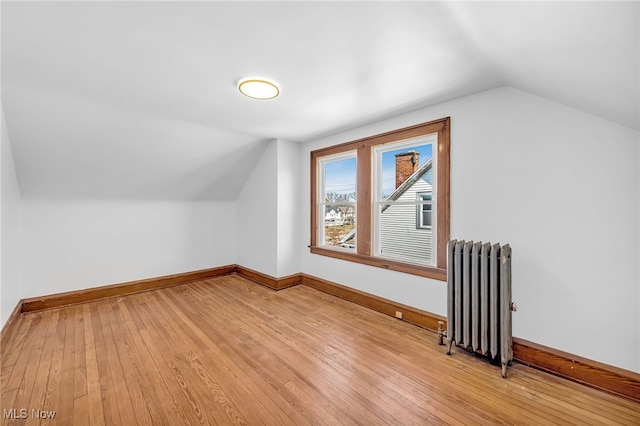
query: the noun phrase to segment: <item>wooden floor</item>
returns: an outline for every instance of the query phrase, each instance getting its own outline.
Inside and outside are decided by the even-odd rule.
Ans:
[[[500,378],[500,368],[460,350],[448,357],[433,333],[301,285],[276,292],[233,275],[124,297],[23,315],[9,346],[2,348],[1,383],[2,424],[117,425],[254,424],[275,425],[317,425],[540,424],[640,424],[640,405],[516,364],[509,368],[507,380]],[[43,417],[55,410],[54,420],[37,419],[37,409]],[[6,419],[24,415],[26,419]]]

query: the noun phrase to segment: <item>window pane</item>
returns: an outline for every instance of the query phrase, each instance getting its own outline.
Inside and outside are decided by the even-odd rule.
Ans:
[[[325,245],[351,249],[355,248],[355,203],[351,204],[346,204],[326,203],[324,206],[324,231],[323,240]]]
[[[322,226],[323,232],[322,238],[324,245],[351,249],[355,249],[355,222],[356,214],[355,210],[356,204],[356,157],[349,157],[322,162],[323,172],[323,180],[322,202],[323,222]]]
[[[422,204],[421,219],[420,227],[430,227],[432,226],[431,205],[423,205]]]
[[[325,202],[356,201],[356,158],[348,158],[324,162],[324,189],[323,196]]]
[[[433,241],[433,232],[431,228],[416,226],[416,208],[424,207],[416,203],[381,204],[379,216],[379,234],[378,255],[397,260],[426,265],[434,264]],[[429,220],[432,211],[428,211]]]
[[[379,169],[381,183],[379,187],[378,199],[381,200],[388,198],[403,184],[412,177],[416,178],[415,173],[419,171],[421,167],[425,167],[427,162],[432,159],[432,144],[428,143],[395,149],[386,150],[381,153],[381,165]],[[419,176],[431,186],[433,183],[433,176],[431,167]]]

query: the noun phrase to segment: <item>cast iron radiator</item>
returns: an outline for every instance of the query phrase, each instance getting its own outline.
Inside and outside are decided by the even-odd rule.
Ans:
[[[447,340],[447,354],[451,355],[451,349],[453,344],[488,357],[495,361],[499,360],[502,366],[502,377],[506,377],[507,366],[511,364],[513,358],[512,339],[512,312],[517,308],[512,301],[511,284],[511,247],[507,245],[452,240],[448,244],[447,272],[448,294],[447,317],[447,329],[445,333],[441,324],[439,335],[441,345],[446,334]]]

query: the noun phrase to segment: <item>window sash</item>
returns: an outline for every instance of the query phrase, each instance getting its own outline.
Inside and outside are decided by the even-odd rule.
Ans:
[[[392,142],[372,147],[372,154],[374,162],[372,169],[374,176],[374,208],[373,223],[374,235],[372,256],[391,258],[433,267],[436,263],[437,255],[437,245],[432,242],[437,240],[437,227],[432,226],[427,228],[421,226],[421,216],[414,212],[421,210],[421,206],[432,202],[419,199],[419,194],[427,194],[424,190],[413,195],[411,200],[388,199],[394,192],[384,195],[383,184],[385,170],[383,166],[384,155],[391,152],[408,150],[426,145],[431,145],[431,173],[434,178],[431,193],[437,194],[437,162],[438,133],[434,133]],[[394,220],[384,218],[385,211],[390,215],[394,216]],[[412,206],[412,209],[396,208],[399,206]],[[397,166],[397,159],[393,167],[395,173]]]
[[[317,240],[321,246],[333,249],[342,249],[336,245],[327,244],[326,237],[326,226],[325,219],[327,207],[335,207],[350,206],[353,210],[354,218],[356,218],[357,210],[355,201],[326,201],[325,198],[327,194],[327,185],[326,166],[330,163],[350,159],[356,159],[355,166],[357,172],[357,158],[356,151],[347,151],[323,157],[318,160],[318,176],[319,188],[317,201],[318,207],[317,217],[319,222],[317,228]],[[357,195],[358,189],[358,182],[356,177],[354,190]]]

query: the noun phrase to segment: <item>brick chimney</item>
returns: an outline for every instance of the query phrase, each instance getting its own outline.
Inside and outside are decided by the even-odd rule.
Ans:
[[[395,187],[397,188],[419,168],[419,153],[415,151],[410,151],[405,153],[400,154],[396,154],[396,172]]]

